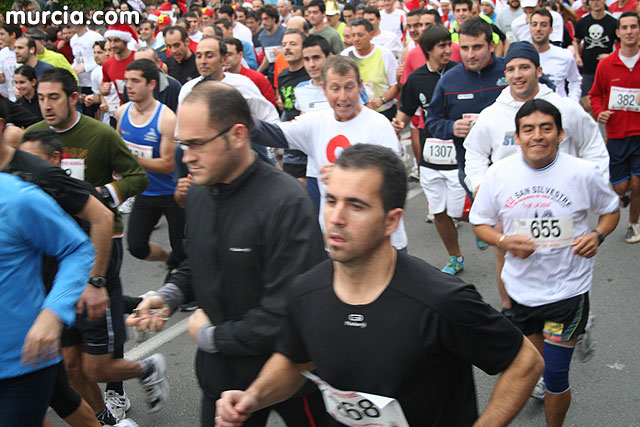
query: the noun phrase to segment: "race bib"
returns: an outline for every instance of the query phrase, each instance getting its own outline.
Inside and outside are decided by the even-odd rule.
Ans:
[[[516,233],[530,237],[534,242],[536,248],[561,248],[569,246],[574,240],[573,229],[573,221],[572,217],[565,217],[561,218],[540,218],[520,219],[515,222]]]
[[[472,128],[475,124],[479,116],[479,114],[475,113],[465,113],[467,114],[463,114],[462,117],[464,119],[471,119],[470,128]]]
[[[153,158],[153,147],[144,145],[140,145],[125,141],[125,143],[132,153],[136,156],[149,159]]]
[[[409,427],[399,402],[392,398],[365,393],[339,390],[334,388],[314,374],[304,371],[303,375],[315,383],[321,391],[327,412],[339,422],[351,427]]]
[[[315,111],[326,110],[331,108],[329,103],[327,102],[329,101],[318,101],[314,102],[309,103],[309,111]]]
[[[85,167],[84,159],[71,159],[67,158],[61,160],[61,168],[65,171],[67,175],[80,180],[84,181],[85,177],[84,173]]]
[[[270,63],[274,63],[279,52],[279,47],[277,46],[271,46],[269,47],[265,47],[264,49],[265,55]]]
[[[612,110],[640,112],[640,106],[638,103],[638,97],[640,93],[640,89],[634,88],[628,88],[612,86],[610,91],[608,109]]]
[[[453,140],[443,140],[435,138],[427,138],[424,145],[423,154],[425,162],[433,164],[444,165],[457,165],[456,156],[456,149]]]
[[[366,94],[369,99],[370,100],[374,98],[374,85],[371,83],[363,83],[363,84],[365,91]]]

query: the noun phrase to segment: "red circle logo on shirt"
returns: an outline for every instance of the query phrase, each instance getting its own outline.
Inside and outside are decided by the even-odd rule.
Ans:
[[[339,157],[343,150],[352,145],[351,144],[347,137],[343,135],[337,135],[330,140],[327,146],[326,153],[328,159],[331,164]]]

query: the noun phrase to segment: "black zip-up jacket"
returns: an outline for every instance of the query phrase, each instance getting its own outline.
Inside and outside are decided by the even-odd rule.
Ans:
[[[195,185],[189,190],[186,203],[185,247],[187,259],[167,281],[178,286],[188,300],[195,299],[216,327],[214,337],[218,353],[207,353],[199,350],[196,359],[196,371],[201,387],[206,394],[217,396],[226,389],[244,389],[250,384],[273,351],[289,295],[292,279],[326,258],[320,227],[311,201],[305,190],[294,178],[260,161],[255,161],[243,174],[231,183],[208,186]]]

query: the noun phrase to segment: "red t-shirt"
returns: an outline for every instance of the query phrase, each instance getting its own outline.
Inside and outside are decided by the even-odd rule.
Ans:
[[[121,102],[125,87],[125,82],[124,77],[127,65],[134,60],[134,51],[131,51],[130,55],[125,60],[117,60],[114,55],[107,59],[103,64],[103,82],[112,82],[115,84],[117,92]]]
[[[636,10],[638,6],[638,1],[636,0],[629,0],[623,7],[619,7],[618,5],[618,1],[615,2],[609,6],[609,13],[610,13],[615,16],[614,17],[618,18],[620,17],[615,15],[617,14],[615,13],[620,14],[627,11],[636,11]]]
[[[61,48],[60,45],[62,44],[63,40],[59,40],[56,44],[59,53],[63,54],[70,64],[73,63],[74,58],[73,56],[72,49],[69,42],[65,42],[63,46]]]
[[[245,76],[252,80],[259,89],[263,96],[277,108],[276,103],[275,94],[273,88],[264,74],[261,73],[246,67],[242,67],[240,74]]]

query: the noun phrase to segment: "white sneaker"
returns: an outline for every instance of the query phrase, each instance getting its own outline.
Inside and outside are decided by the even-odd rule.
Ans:
[[[131,403],[125,392],[122,396],[113,390],[107,390],[105,393],[105,403],[107,407],[114,415],[117,419],[121,420],[126,419],[126,412],[131,408]]]
[[[629,223],[626,235],[625,236],[625,241],[628,243],[636,243],[640,242],[640,224],[636,223]]]
[[[122,214],[127,214],[131,213],[135,199],[135,197],[131,197],[127,199],[118,207],[119,212]]]
[[[545,387],[543,377],[541,376],[538,381],[533,390],[530,396],[538,400],[544,401],[545,397]]]
[[[153,413],[158,411],[162,408],[164,403],[169,398],[169,385],[166,376],[166,362],[164,356],[161,354],[157,353],[143,360],[143,366],[150,365],[152,368],[152,372],[146,377],[140,380],[146,394],[146,399],[149,413]]]
[[[134,421],[130,419],[126,419],[122,420],[113,426],[114,427],[139,427],[139,425]]]

